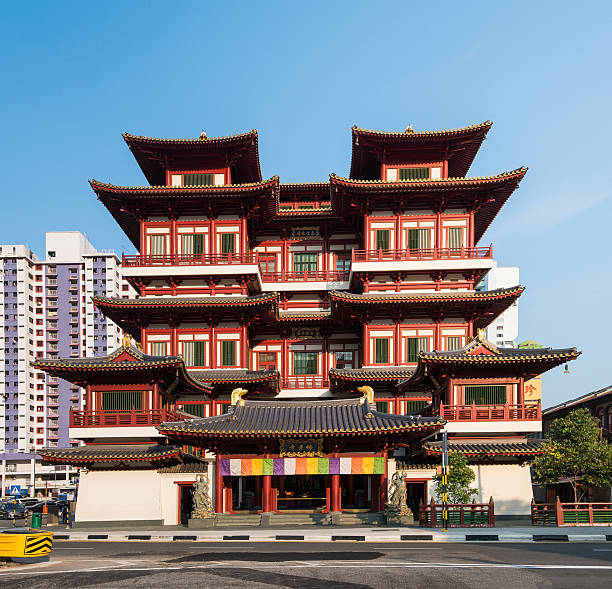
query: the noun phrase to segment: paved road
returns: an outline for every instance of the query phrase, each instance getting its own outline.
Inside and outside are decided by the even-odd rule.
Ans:
[[[237,587],[246,588],[281,587],[300,589],[321,587],[339,589],[416,587],[454,589],[475,588],[482,589],[519,587],[523,589],[546,587],[577,589],[584,587],[612,587],[612,544],[575,544],[553,543],[529,544],[445,543],[307,543],[288,542],[266,543],[154,543],[133,541],[128,543],[57,541],[50,561],[0,570],[0,587],[14,589],[106,588],[195,587]]]

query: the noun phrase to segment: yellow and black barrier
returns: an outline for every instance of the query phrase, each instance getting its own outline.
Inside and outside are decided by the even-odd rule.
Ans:
[[[30,529],[31,530],[3,530],[0,534],[0,558],[31,558],[47,556],[51,552],[53,543],[53,534],[50,532],[42,532]]]

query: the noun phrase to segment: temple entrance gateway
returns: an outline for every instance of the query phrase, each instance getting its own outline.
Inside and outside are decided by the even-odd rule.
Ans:
[[[277,487],[276,506],[278,511],[322,512],[327,508],[327,488],[326,475],[302,475],[300,476],[281,476],[277,477],[278,489]]]

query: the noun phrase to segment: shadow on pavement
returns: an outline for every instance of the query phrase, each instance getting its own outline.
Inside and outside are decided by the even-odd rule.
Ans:
[[[169,564],[178,563],[201,562],[228,561],[271,562],[304,561],[353,561],[374,560],[385,555],[377,551],[368,552],[362,551],[353,551],[337,552],[332,550],[325,552],[246,552],[242,553],[232,552],[219,552],[209,553],[205,552],[193,554],[165,561]]]

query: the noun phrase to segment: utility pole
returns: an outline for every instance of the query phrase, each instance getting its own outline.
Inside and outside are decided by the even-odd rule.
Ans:
[[[448,462],[448,456],[447,433],[445,429],[442,433],[443,437],[442,469],[442,511],[441,518],[442,516],[441,531],[444,532],[448,532],[448,473],[449,469]]]

